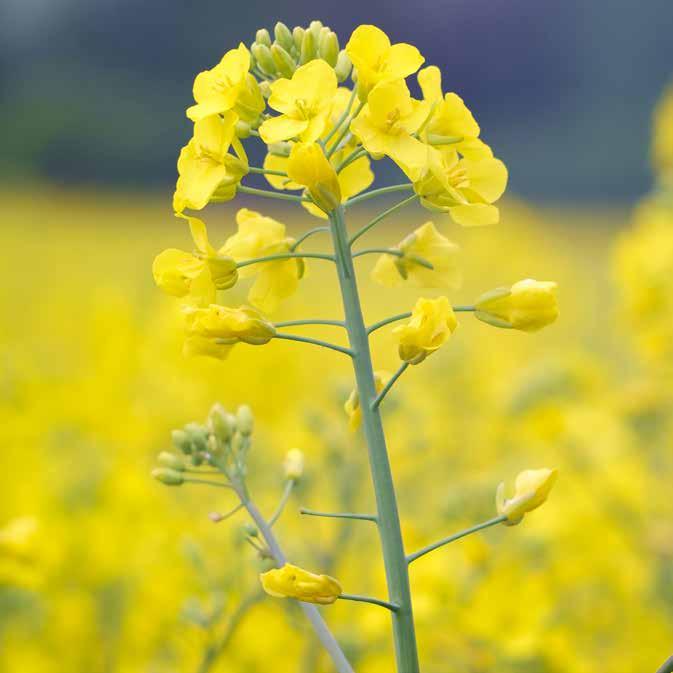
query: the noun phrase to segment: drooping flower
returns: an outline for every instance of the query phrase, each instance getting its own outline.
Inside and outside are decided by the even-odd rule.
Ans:
[[[391,44],[390,39],[381,29],[372,25],[360,25],[352,34],[346,46],[346,51],[357,72],[358,90],[361,99],[366,99],[367,95],[377,83],[401,80],[417,71],[425,60],[416,47],[405,43]]]
[[[265,143],[270,144],[298,137],[303,142],[313,142],[321,136],[325,128],[333,99],[337,90],[337,79],[333,70],[324,60],[313,60],[297,69],[291,79],[280,78],[271,84],[271,95],[268,101],[271,108],[282,114],[264,121],[259,128],[259,133]]]
[[[396,248],[404,254],[400,257],[388,254],[381,255],[372,272],[372,278],[386,287],[397,287],[405,283],[418,287],[444,287],[454,289],[461,284],[461,274],[457,261],[460,248],[438,232],[433,222],[429,221],[407,236]],[[429,270],[421,261],[429,262],[433,268]]]
[[[515,525],[521,522],[526,514],[541,506],[547,499],[550,491],[557,479],[557,470],[544,468],[536,470],[527,470],[520,473],[515,480],[515,492],[513,498],[505,499],[505,486],[504,482],[499,485],[496,494],[496,507],[498,514],[506,516],[507,520],[503,522],[507,525]]]
[[[316,143],[296,143],[292,148],[287,165],[287,172],[289,177],[293,182],[306,188],[316,205],[322,210],[327,213],[335,209],[341,202],[340,186],[335,169],[326,157],[321,147]]]
[[[356,386],[351,392],[348,398],[344,404],[344,409],[349,418],[349,427],[351,431],[355,431],[361,426],[362,420],[362,411],[360,405],[359,392]],[[377,394],[381,392],[383,388],[391,377],[390,373],[386,371],[376,371],[374,374],[375,389]]]
[[[187,117],[196,122],[212,115],[221,114],[233,109],[250,87],[248,80],[250,65],[250,53],[242,42],[237,48],[230,50],[224,55],[219,63],[210,70],[203,71],[196,76],[193,87],[193,93],[196,104],[187,109]]]
[[[428,167],[428,149],[425,144],[413,136],[424,122],[429,111],[429,104],[412,98],[405,82],[401,80],[380,83],[373,88],[364,107],[351,124],[351,130],[370,154],[377,160],[387,155],[399,166],[412,181],[419,180]]]
[[[194,136],[181,151],[177,164],[179,176],[173,201],[174,209],[179,214],[186,208],[200,210],[214,197],[222,201],[232,199],[235,195],[237,187],[241,179],[248,171],[247,157],[240,142],[235,136],[235,127],[238,117],[233,111],[227,111],[222,116],[216,115],[207,117],[194,123]],[[233,143],[237,156],[230,154],[229,150]]]
[[[299,567],[287,563],[282,567],[260,574],[260,578],[264,591],[271,596],[281,598],[293,598],[305,602],[326,605],[334,603],[342,593],[342,589],[338,581],[330,576],[314,574]]]
[[[250,259],[287,253],[291,251],[295,239],[287,237],[285,225],[258,212],[243,208],[238,211],[236,217],[238,232],[228,239],[223,248],[223,253],[233,258],[238,262],[244,262]],[[239,276],[243,278],[256,277],[248,295],[248,301],[266,313],[271,313],[276,309],[280,301],[294,293],[304,272],[304,264],[301,258],[277,259],[250,264],[239,268]]]
[[[393,333],[398,339],[400,359],[410,364],[419,364],[444,344],[456,328],[458,323],[452,307],[447,298],[442,296],[434,299],[419,298],[415,305],[409,322],[394,329]]]
[[[236,283],[238,276],[235,260],[225,254],[223,249],[216,251],[209,241],[205,223],[200,219],[177,214],[188,221],[196,250],[196,254],[172,248],[162,251],[154,260],[152,270],[156,284],[167,294],[181,298],[189,295],[191,302],[201,307],[214,302],[216,290],[228,289]]]
[[[516,283],[510,287],[497,288],[482,295],[475,303],[475,317],[494,326],[519,330],[529,332],[537,331],[554,322],[559,314],[558,304],[555,293],[558,285],[554,282],[548,281],[542,282],[531,279],[525,279]]]
[[[479,159],[460,158],[455,149],[448,147],[439,149],[427,146],[427,170],[422,178],[414,182],[414,189],[421,198],[422,205],[431,210],[448,212],[454,221],[464,226],[473,226],[493,224],[499,222],[499,209],[492,204],[504,193],[507,184],[508,174],[505,165],[499,160],[491,156],[485,156]]]

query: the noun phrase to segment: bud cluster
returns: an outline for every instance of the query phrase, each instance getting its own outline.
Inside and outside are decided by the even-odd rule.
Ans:
[[[266,28],[257,31],[255,41],[251,44],[252,67],[257,69],[266,79],[291,78],[298,67],[316,59],[322,59],[333,68],[339,82],[344,82],[350,74],[352,67],[351,62],[345,50],[340,50],[338,36],[329,27],[325,26],[319,21],[312,21],[307,29],[296,25],[292,31],[284,24],[278,21],[274,28],[274,41]]]

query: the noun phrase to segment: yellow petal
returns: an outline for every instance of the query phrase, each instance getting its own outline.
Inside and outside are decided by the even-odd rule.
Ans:
[[[296,137],[303,133],[309,126],[309,122],[302,119],[295,119],[282,115],[281,116],[268,119],[259,127],[259,132],[262,139],[266,144],[272,144]]]
[[[449,212],[453,220],[457,223],[463,226],[479,226],[495,224],[499,223],[499,211],[497,207],[489,204],[471,203],[450,207]]]
[[[414,73],[418,70],[425,60],[417,48],[409,44],[403,43],[392,45],[388,54],[388,62],[387,71],[390,77],[396,79],[402,79]]]
[[[424,99],[432,103],[442,100],[441,75],[441,70],[436,66],[430,66],[418,72],[418,81],[423,94]]]

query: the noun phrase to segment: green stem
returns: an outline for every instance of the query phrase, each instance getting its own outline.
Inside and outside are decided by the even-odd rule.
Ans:
[[[319,346],[339,352],[343,353],[352,357],[354,353],[350,349],[333,344],[332,343],[308,337],[292,334],[276,333],[273,338],[295,341]]]
[[[368,603],[383,607],[393,612],[397,612],[399,610],[399,606],[377,598],[359,595],[342,593],[338,598],[342,600],[347,600],[351,601]]]
[[[392,615],[393,631],[398,673],[419,673],[419,668],[407,564],[402,536],[395,491],[380,413],[370,405],[377,397],[371,357],[353,266],[353,261],[348,248],[343,206],[330,213],[330,222],[336,257],[342,298],[353,359],[357,387],[361,404],[364,431],[368,447],[370,467],[377,505],[377,525],[381,541],[390,603],[399,607]]]
[[[312,203],[312,200],[308,198],[276,192],[268,190],[260,189],[239,185],[237,189],[237,192],[268,198],[296,202],[300,203],[303,202],[308,202]]]
[[[404,257],[405,253],[399,249],[393,248],[367,248],[354,253],[351,257],[355,258],[369,254],[386,254],[398,257]],[[434,267],[431,262],[417,255],[414,255],[407,258],[424,267],[433,271]]]
[[[334,256],[328,254],[318,253],[304,253],[288,252],[264,256],[256,258],[247,259],[237,263],[236,267],[240,268],[254,264],[264,262],[296,258],[307,258],[322,259],[330,261],[335,261]]]
[[[305,615],[312,625],[315,632],[322,645],[326,649],[339,673],[354,673],[354,671],[315,605],[298,602]],[[286,558],[270,527],[256,506],[247,495],[244,489],[239,489],[238,495],[266,543],[277,565],[282,566],[287,562]]]
[[[501,523],[508,518],[502,515],[447,537],[425,547],[407,556],[407,563],[409,564],[428,553],[433,551],[438,548],[469,535],[484,529]]]
[[[290,497],[295,484],[295,479],[288,479],[286,483],[280,500],[276,510],[271,517],[268,522],[270,529],[274,525],[281,516]]]
[[[345,109],[326,138],[324,139],[323,144],[325,146],[327,145],[334,135],[341,127],[341,126],[346,120],[349,117],[351,109],[357,94],[357,90],[355,87],[349,99],[349,101]]]
[[[372,408],[377,409],[387,394],[391,389],[395,383],[404,372],[408,368],[409,364],[408,362],[403,362],[395,373],[388,381],[372,403]]]
[[[356,240],[366,233],[377,224],[391,214],[401,208],[419,198],[417,194],[413,194],[393,206],[380,214],[363,227],[350,238],[349,245],[352,246]]]
[[[341,163],[335,169],[337,174],[338,174],[349,165],[357,160],[362,157],[368,154],[364,148],[358,147],[351,152],[347,157],[343,159]]]
[[[299,319],[297,320],[282,321],[273,324],[276,328],[280,328],[293,326],[316,325],[324,325],[345,327],[344,321],[324,319]]]
[[[358,203],[383,195],[390,193],[402,191],[407,191],[414,188],[411,183],[405,183],[381,188],[369,191],[353,197],[344,203],[343,208],[347,208]]]
[[[296,250],[300,244],[313,235],[317,233],[329,231],[329,227],[325,226],[320,226],[312,229],[306,232],[299,237],[294,243],[291,248],[291,252],[292,251]]]
[[[356,109],[352,115],[349,115],[350,118],[348,123],[345,124],[343,128],[340,132],[332,146],[328,151],[326,155],[328,159],[333,155],[348,132],[350,128],[350,120],[355,118],[360,112],[364,106],[364,102],[361,102]]]
[[[300,514],[304,515],[322,517],[361,520],[376,522],[377,518],[375,515],[356,513],[345,512],[333,513],[317,511],[304,508],[300,508]]]
[[[213,486],[223,488],[231,489],[233,488],[230,484],[226,483],[197,478],[184,478],[184,483],[189,483],[196,484]]]
[[[285,172],[276,170],[254,167],[249,167],[248,169],[249,173],[258,174],[278,176],[287,178],[289,175]]]
[[[667,659],[657,671],[657,673],[673,673],[673,655]]]

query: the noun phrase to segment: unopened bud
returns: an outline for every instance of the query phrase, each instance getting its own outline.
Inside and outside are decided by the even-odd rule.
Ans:
[[[300,54],[300,63],[303,65],[314,59],[316,54],[316,40],[312,31],[306,31],[304,34]]]
[[[271,75],[276,73],[276,66],[269,46],[262,44],[256,43],[252,45],[251,50],[259,67],[266,73]]]
[[[216,512],[211,512],[208,514],[208,518],[214,523],[218,523],[226,518],[225,516],[220,513]]]
[[[293,29],[292,33],[293,37],[294,46],[297,52],[301,52],[302,44],[304,36],[305,30],[301,26],[297,26]]]
[[[277,22],[274,28],[274,33],[277,43],[283,47],[286,51],[290,51],[294,45],[293,36],[288,27],[283,22]]]
[[[258,84],[261,95],[266,99],[270,98],[271,92],[271,88],[270,83],[266,80],[261,80]]]
[[[280,142],[278,143],[274,143],[268,146],[268,150],[270,155],[284,157],[289,157],[292,148],[292,144],[287,142]]]
[[[238,138],[249,138],[251,128],[250,125],[246,122],[239,120],[235,126],[235,133]],[[233,284],[228,286],[231,287]],[[229,289],[227,288],[221,288],[224,289]]]
[[[337,35],[328,29],[320,35],[319,50],[320,57],[326,61],[331,66],[335,68],[339,54],[339,44]]]
[[[234,416],[226,411],[220,403],[215,403],[209,412],[208,421],[211,432],[217,436],[217,438],[224,442],[228,440],[236,429],[236,420]]]
[[[175,448],[181,451],[186,454],[190,454],[192,451],[192,444],[188,435],[184,430],[173,430],[171,433],[171,439],[173,444]]]
[[[292,480],[299,480],[303,474],[304,466],[304,454],[298,449],[294,448],[287,452],[284,462],[285,479]]]
[[[268,30],[263,27],[256,32],[255,43],[262,45],[269,47],[271,46],[271,39],[270,34]]]
[[[161,452],[157,457],[157,462],[164,467],[179,471],[184,471],[186,467],[184,460],[178,456],[172,453],[168,452]]]
[[[334,67],[337,78],[339,83],[344,82],[350,74],[352,69],[352,64],[348,55],[345,50],[341,50],[338,55],[336,64]]]
[[[184,477],[181,472],[168,468],[155,468],[151,473],[152,477],[165,485],[172,486],[177,486],[184,483]]]
[[[247,405],[242,405],[237,409],[236,416],[237,427],[242,435],[247,436],[252,434],[254,425],[254,417],[251,408]]]
[[[322,22],[318,20],[313,20],[309,25],[309,30],[313,35],[314,41],[317,46],[320,36],[320,34],[324,26],[323,26]]]
[[[183,428],[189,438],[194,452],[201,452],[207,450],[207,443],[208,433],[207,429],[197,423],[189,423]]]
[[[279,44],[274,44],[271,48],[271,53],[278,72],[286,78],[291,78],[295,70],[296,64],[288,52]]]
[[[259,534],[257,528],[253,524],[249,523],[244,523],[241,528],[244,534],[249,537],[257,538]]]

